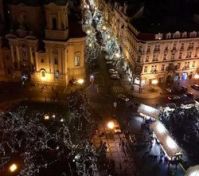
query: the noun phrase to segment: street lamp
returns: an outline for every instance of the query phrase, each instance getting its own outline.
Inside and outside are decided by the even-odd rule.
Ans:
[[[61,117],[60,122],[64,122],[64,119],[62,118]]]
[[[157,79],[153,79],[155,80],[152,80],[151,84],[152,82],[152,85],[157,85],[158,84],[158,80]]]
[[[50,116],[49,118],[49,115],[45,114],[47,115],[44,115],[44,120],[49,120]]]
[[[85,81],[83,80],[85,79],[81,79],[81,78],[77,80],[77,82],[79,85],[83,85]]]
[[[89,29],[85,32],[89,35],[91,34],[91,30]]]
[[[194,79],[199,79],[199,74],[195,74],[194,77]]]
[[[103,25],[102,28],[104,30],[106,30],[107,29],[105,25]]]
[[[113,128],[114,130],[115,125],[113,121],[109,121],[107,124],[108,129],[112,130]]]
[[[16,171],[18,168],[17,164],[14,163],[9,166],[9,171],[12,173],[16,172]]]
[[[120,53],[117,53],[115,54],[116,58],[120,58],[121,57]]]
[[[91,48],[92,47],[92,43],[89,43],[89,47]]]
[[[53,113],[52,118],[55,119],[56,117],[55,113],[54,115]]]

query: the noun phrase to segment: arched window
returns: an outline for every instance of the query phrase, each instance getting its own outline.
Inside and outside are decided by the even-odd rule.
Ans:
[[[171,37],[171,33],[167,33],[166,35],[166,39],[170,39]]]
[[[75,54],[74,61],[74,65],[76,66],[80,66],[80,52],[76,52]]]
[[[182,34],[182,38],[186,38],[187,36],[187,32],[183,32]]]
[[[177,31],[173,34],[173,38],[180,38],[180,33],[181,32]]]
[[[43,70],[41,73],[42,77],[43,77],[47,76],[45,74],[47,73]]]
[[[57,21],[56,17],[52,17],[51,21],[52,19],[52,29],[55,30],[57,29]]]

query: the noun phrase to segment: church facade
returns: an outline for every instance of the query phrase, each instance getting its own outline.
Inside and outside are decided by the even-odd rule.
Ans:
[[[68,1],[62,0],[47,1],[43,2],[30,0],[28,1],[12,0],[5,4],[2,3],[4,16],[2,16],[7,23],[1,23],[5,25],[5,29],[1,31],[0,48],[0,68],[1,66],[0,78],[7,80],[18,80],[24,77],[24,76],[29,78],[34,82],[45,84],[50,84],[67,85],[70,80],[83,79],[85,78],[85,62],[84,58],[85,54],[85,35],[82,31],[80,22],[75,13],[70,13],[71,10]]]

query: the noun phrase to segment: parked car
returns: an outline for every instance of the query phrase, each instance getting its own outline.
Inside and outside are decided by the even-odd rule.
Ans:
[[[172,89],[170,88],[166,88],[166,90],[168,93],[172,93]]]
[[[186,93],[188,89],[185,87],[175,87],[171,88],[166,88],[166,91],[171,94],[182,94]]]
[[[120,101],[127,102],[130,100],[126,95],[122,94],[118,94],[117,97]]]
[[[122,132],[120,127],[118,126],[117,125],[114,129],[114,133],[119,134]]]
[[[176,95],[177,96],[168,96],[168,100],[173,101],[177,101],[181,99],[181,97]]]
[[[117,73],[119,72],[114,69],[110,69],[107,71],[111,74],[119,74]]]
[[[120,78],[119,74],[112,74],[111,73],[110,78],[115,80],[119,80]]]
[[[176,108],[176,104],[174,103],[170,103],[166,104],[166,107],[173,108],[175,109]]]
[[[192,88],[199,91],[199,85],[197,84],[195,84],[191,86]]]
[[[190,98],[194,98],[194,95],[191,93],[189,92],[184,95],[186,95]]]

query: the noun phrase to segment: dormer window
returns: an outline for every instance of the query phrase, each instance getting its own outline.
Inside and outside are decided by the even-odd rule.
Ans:
[[[166,35],[166,39],[170,39],[171,37],[171,33],[167,33]]]
[[[187,32],[183,32],[182,34],[182,38],[186,38],[187,36]]]
[[[159,33],[155,35],[155,39],[157,40],[161,40],[163,38],[163,34]]]
[[[173,38],[180,38],[180,33],[181,32],[177,31],[173,34]]]
[[[190,32],[189,36],[192,37],[196,37],[197,36],[197,32],[195,31],[191,32]]]

